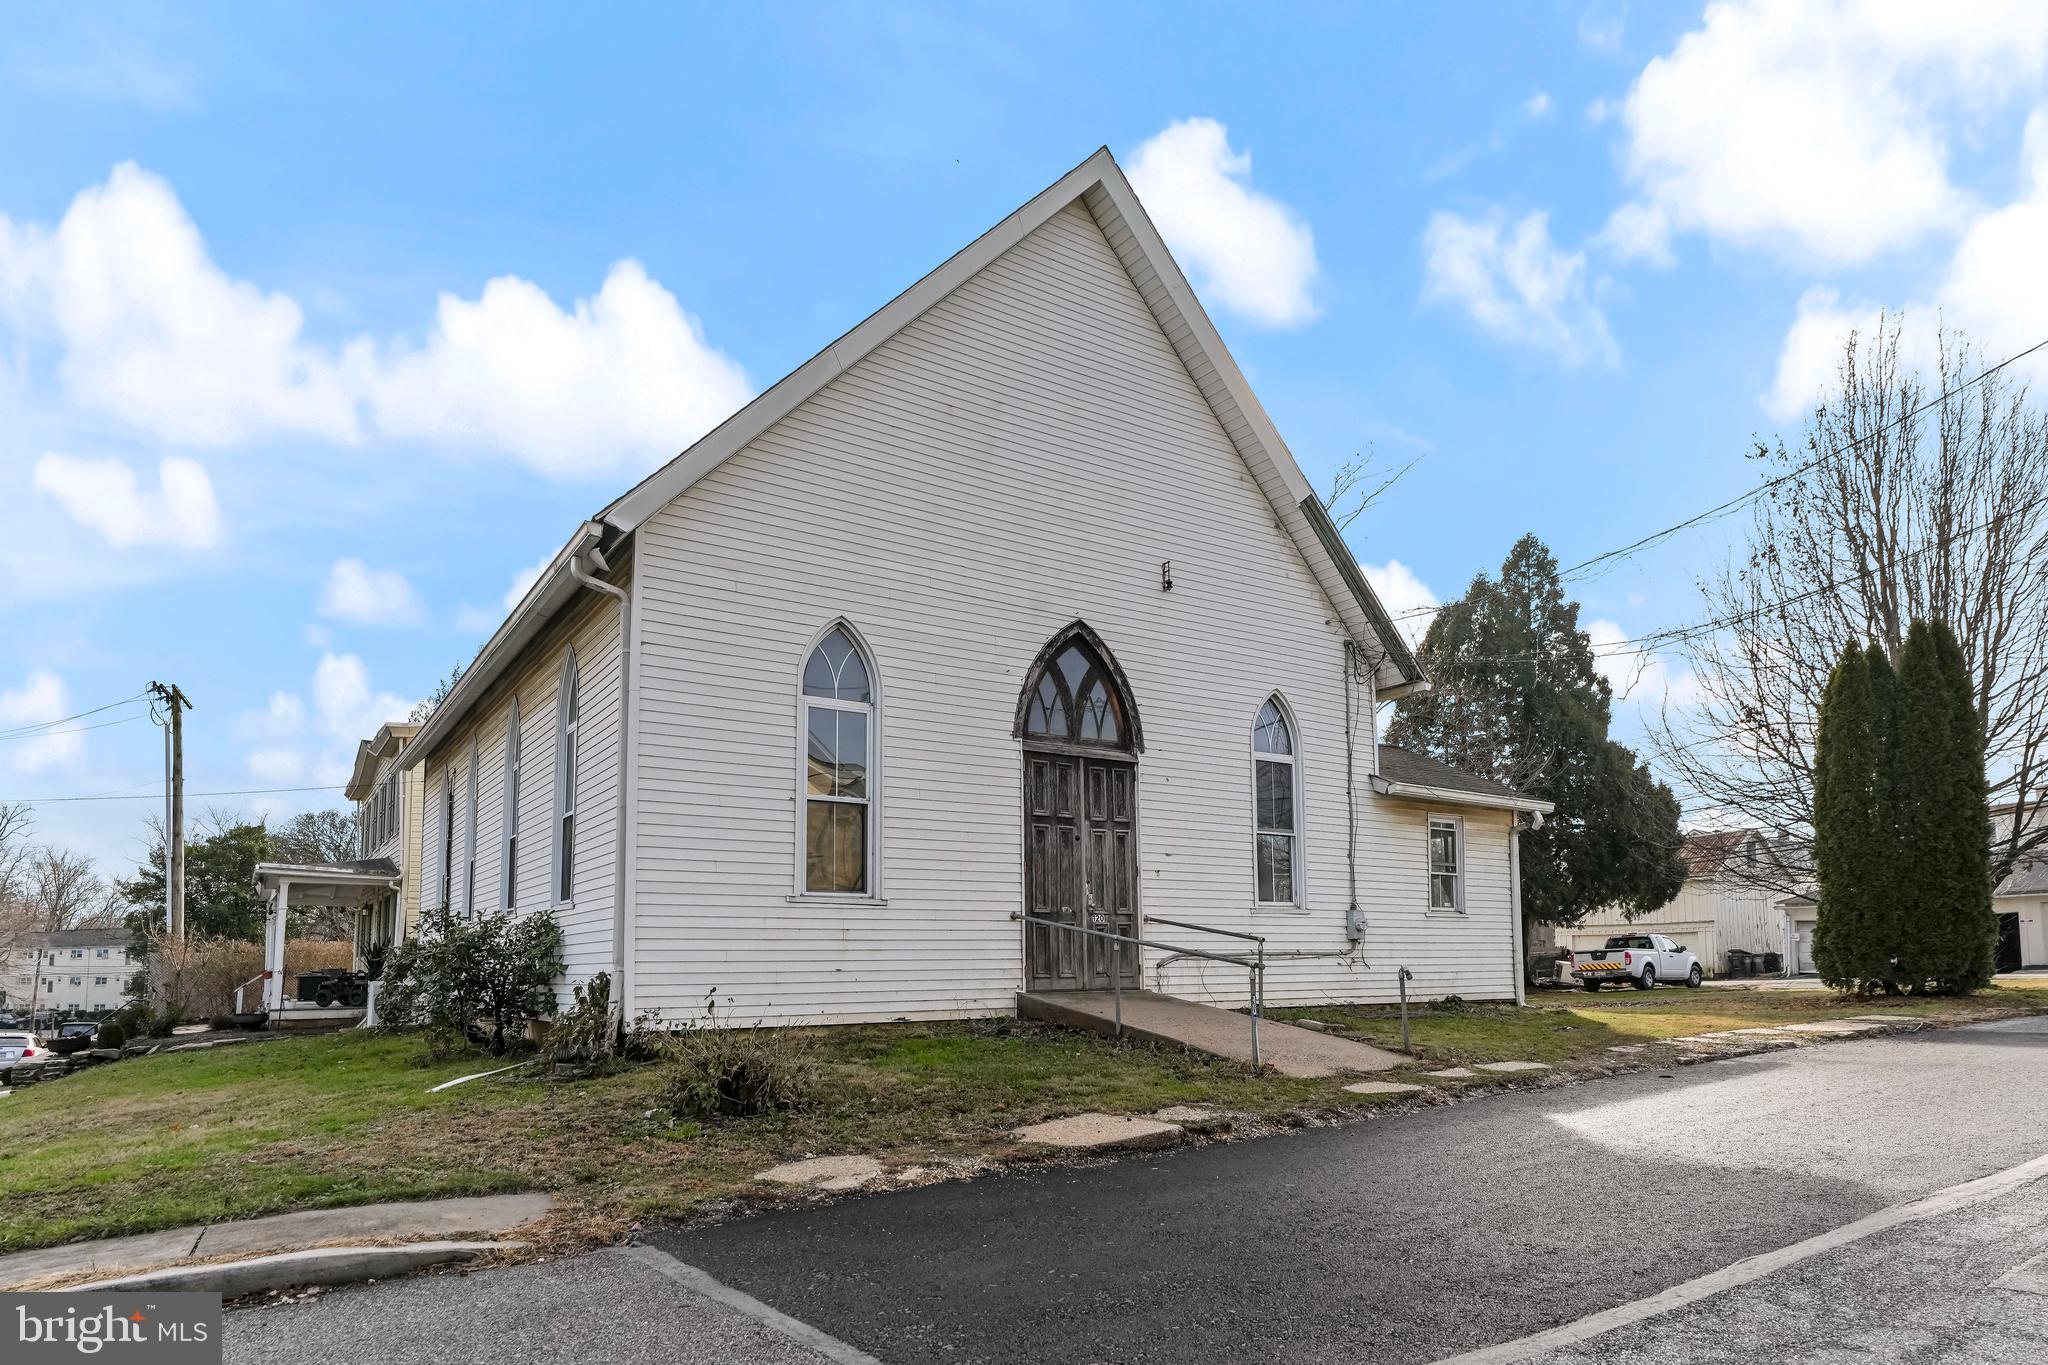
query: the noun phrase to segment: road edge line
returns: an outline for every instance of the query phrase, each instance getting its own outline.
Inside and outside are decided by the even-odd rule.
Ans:
[[[1671,1312],[1878,1233],[1978,1203],[2048,1175],[2048,1154],[2011,1168],[1936,1191],[1786,1247],[1752,1256],[1639,1300],[1622,1304],[1534,1335],[1436,1360],[1433,1365],[1518,1365],[1548,1351],[1582,1342],[1617,1329]]]
[[[682,1261],[662,1249],[642,1242],[623,1247],[625,1253],[692,1291],[712,1299],[821,1354],[840,1365],[884,1365],[878,1359],[719,1280],[699,1268]]]

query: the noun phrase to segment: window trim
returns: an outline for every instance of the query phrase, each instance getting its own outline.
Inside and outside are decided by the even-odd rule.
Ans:
[[[1465,821],[1463,816],[1431,811],[1426,817],[1425,836],[1425,908],[1427,913],[1437,915],[1464,915],[1466,911],[1466,883],[1469,866],[1469,850],[1467,842]],[[1456,864],[1453,870],[1454,904],[1448,907],[1435,905],[1433,899],[1434,880],[1438,873],[1433,861],[1432,837],[1439,826],[1448,826],[1454,831]]]
[[[1253,880],[1253,908],[1257,911],[1298,911],[1306,908],[1305,885],[1302,750],[1301,728],[1284,695],[1274,692],[1260,702],[1247,733],[1246,745],[1250,760],[1251,845]],[[1277,830],[1267,830],[1260,826],[1258,807],[1258,765],[1263,762],[1285,763],[1289,767],[1292,787],[1292,829],[1286,832],[1292,841],[1291,858],[1291,898],[1271,902],[1260,898],[1258,871],[1259,836],[1282,833]],[[1292,752],[1286,755],[1269,754],[1256,749],[1258,716],[1267,704],[1275,705],[1287,729]]]
[[[507,723],[501,798],[500,861],[501,907],[509,912],[517,908],[517,850],[520,790],[521,740],[519,703],[516,694],[510,701]]]
[[[856,904],[885,903],[882,869],[881,811],[883,791],[881,725],[883,690],[874,652],[861,632],[847,617],[833,618],[809,639],[797,657],[795,671],[794,795],[792,900]],[[812,705],[866,714],[868,718],[867,798],[812,797],[808,789],[808,712]],[[808,806],[811,800],[866,805],[866,885],[857,892],[816,891],[808,888]],[[803,674],[813,654],[834,630],[843,630],[867,670],[870,700],[865,704],[810,697],[803,689]]]
[[[557,684],[555,707],[554,800],[552,809],[549,901],[556,910],[574,906],[575,882],[575,840],[573,830],[578,811],[575,765],[581,754],[580,682],[574,648],[567,649]],[[565,819],[571,831],[565,867],[563,834]]]

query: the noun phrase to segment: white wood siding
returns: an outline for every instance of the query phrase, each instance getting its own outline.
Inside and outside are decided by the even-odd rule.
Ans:
[[[1021,753],[1010,732],[1026,669],[1051,634],[1078,617],[1098,630],[1130,678],[1147,745],[1139,764],[1140,889],[1146,911],[1270,935],[1272,1003],[1394,998],[1397,967],[1411,967],[1415,995],[1513,996],[1506,815],[1467,810],[1467,914],[1427,914],[1425,808],[1370,794],[1371,720],[1358,734],[1360,892],[1370,923],[1361,949],[1346,944],[1343,637],[1338,617],[1089,213],[1076,205],[1048,223],[647,521],[636,544],[639,761],[632,1010],[693,1017],[711,990],[733,1021],[878,1020],[1005,1012],[1021,980]],[[881,739],[879,899],[857,904],[795,897],[797,679],[807,644],[841,615],[858,629],[876,657]],[[1284,695],[1300,726],[1306,911],[1254,911],[1250,724],[1274,691]],[[1243,982],[1169,967],[1167,987],[1240,999]],[[1175,589],[1160,591],[1160,562],[1171,560]]]
[[[476,913],[504,912],[500,849],[504,831],[504,740],[513,697],[517,696],[521,738],[522,779],[519,797],[515,914],[553,908],[564,932],[565,977],[557,992],[566,1003],[571,986],[611,967],[622,726],[617,602],[592,591],[534,645],[418,767],[425,787],[423,892],[428,906],[439,903],[447,780],[456,791],[456,843],[451,904],[462,906],[466,869],[466,766],[474,737],[478,767]],[[552,834],[559,684],[565,657],[573,647],[577,663],[579,724],[576,866],[573,902],[565,907],[553,905]],[[630,580],[623,571],[612,581],[627,587]]]

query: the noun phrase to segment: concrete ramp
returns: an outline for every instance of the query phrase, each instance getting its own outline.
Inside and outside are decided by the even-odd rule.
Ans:
[[[1149,1042],[1169,1044],[1246,1063],[1251,1061],[1250,1019],[1248,1015],[1149,991],[1126,990],[1121,997],[1124,1033]],[[1306,1078],[1385,1071],[1408,1062],[1408,1058],[1356,1041],[1262,1018],[1259,1028],[1262,1063],[1284,1076]],[[1017,1011],[1022,1016],[1107,1035],[1114,1031],[1115,1003],[1112,991],[1020,992]]]

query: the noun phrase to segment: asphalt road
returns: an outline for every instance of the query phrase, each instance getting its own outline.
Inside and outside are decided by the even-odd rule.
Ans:
[[[2048,1152],[2048,1019],[1856,1042],[1500,1097],[1329,1129],[842,1200],[826,1206],[651,1233],[648,1242],[768,1306],[885,1362],[1423,1362],[1533,1334]],[[694,1293],[686,1270],[628,1250],[547,1265],[363,1286],[305,1302],[229,1314],[227,1361],[633,1361],[802,1363],[848,1356],[763,1325],[761,1313]],[[1802,1297],[1871,1324],[1906,1311],[1914,1242],[1899,1270],[1855,1275],[1854,1252],[1836,1253],[1738,1292],[1785,1294],[1783,1322],[1798,1323]],[[1694,1354],[1728,1295],[1628,1333],[1669,1362],[1724,1358]],[[1994,1233],[1954,1264],[1956,1286],[2009,1255]],[[1607,1360],[1618,1342],[1596,1339],[1554,1361]],[[1831,1264],[1865,1295],[1860,1309],[1826,1279]]]
[[[841,1201],[830,1206],[657,1233],[649,1241],[781,1310],[894,1365],[922,1362],[1273,1361],[1422,1362],[1533,1333],[2048,1152],[2048,1019],[1838,1044],[1487,1100],[1350,1126]]]

